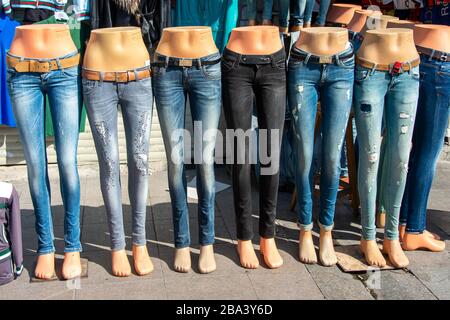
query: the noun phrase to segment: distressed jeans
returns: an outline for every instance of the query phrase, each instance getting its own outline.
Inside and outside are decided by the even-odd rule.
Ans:
[[[29,187],[36,218],[35,224],[38,241],[37,253],[41,255],[55,252],[51,204],[51,194],[48,173],[45,134],[45,110],[44,99],[46,94],[49,100],[52,119],[55,126],[55,146],[60,179],[61,194],[64,206],[64,234],[65,252],[80,252],[82,249],[80,241],[80,185],[77,167],[77,153],[81,107],[80,98],[80,77],[79,66],[57,70],[46,73],[40,73],[18,72],[13,69],[7,69],[7,81],[13,109],[27,165]]]
[[[187,199],[187,185],[185,171],[185,155],[188,151],[185,147],[185,137],[184,133],[185,123],[186,100],[188,96],[194,128],[194,160],[197,172],[196,183],[198,198],[198,209],[199,241],[202,246],[213,244],[215,236],[214,226],[215,200],[214,152],[217,132],[221,111],[221,73],[220,64],[198,66],[198,61],[212,61],[220,59],[220,54],[219,53],[193,60],[193,67],[182,67],[167,65],[163,67],[153,67],[155,81],[153,85],[159,119],[165,146],[168,166],[168,179],[172,206],[175,248],[184,248],[189,246],[191,242],[189,228],[189,215]],[[166,61],[168,57],[156,54],[156,61]]]
[[[146,211],[148,192],[148,156],[153,104],[152,83],[151,77],[141,80],[124,83],[98,81],[83,79],[83,90],[85,103],[99,161],[101,189],[108,219],[111,242],[111,249],[115,251],[124,249],[126,245],[123,221],[122,197],[120,173],[120,164],[118,144],[118,105],[120,105],[124,125],[126,141],[128,173],[128,185],[132,216],[132,241],[134,245],[142,246],[146,244],[146,235],[145,231]]]
[[[411,152],[406,186],[400,213],[400,224],[406,224],[406,232],[411,233],[422,233],[426,227],[426,217],[428,200],[432,184],[436,169],[437,160],[444,144],[444,139],[447,127],[450,108],[450,62],[443,62],[432,60],[427,57],[423,56],[421,60],[420,71],[421,76],[419,98],[416,121],[412,141],[413,146]]]
[[[357,65],[355,74],[354,105],[359,144],[358,188],[361,202],[362,236],[367,240],[374,240],[376,236],[375,216],[376,212],[377,180],[379,163],[383,162],[381,190],[383,202],[386,212],[385,238],[391,240],[398,240],[398,228],[400,208],[405,186],[408,168],[409,155],[419,92],[419,68],[417,67],[397,75],[392,75],[388,72],[369,69]],[[383,116],[386,128],[384,159],[380,159],[380,152]]]
[[[300,226],[303,230],[311,230],[313,226],[312,218],[313,198],[313,160],[316,116],[317,112],[317,104],[320,98],[322,118],[321,129],[322,135],[321,152],[320,205],[319,224],[326,229],[332,229],[340,175],[340,161],[345,134],[352,104],[354,73],[354,56],[352,47],[336,55],[336,61],[332,64],[322,64],[310,62],[312,55],[293,47],[289,64],[288,80],[289,86],[288,94],[294,129],[296,176],[296,182],[298,197],[298,219]],[[295,55],[303,56],[302,60],[296,59]]]

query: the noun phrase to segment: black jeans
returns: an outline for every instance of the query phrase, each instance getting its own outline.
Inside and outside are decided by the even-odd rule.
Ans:
[[[247,133],[251,131],[253,105],[255,96],[259,130],[259,145],[261,170],[259,181],[260,196],[259,200],[260,206],[259,233],[262,238],[273,238],[275,234],[275,223],[278,187],[279,181],[279,162],[281,142],[286,106],[286,57],[284,49],[270,55],[241,55],[225,48],[222,60],[222,80],[224,112],[228,129],[233,129],[235,133],[240,129]],[[245,139],[245,143],[240,145],[238,137],[234,136],[233,181],[234,204],[237,224],[237,236],[239,240],[249,240],[253,238],[251,181],[250,145],[249,139]]]

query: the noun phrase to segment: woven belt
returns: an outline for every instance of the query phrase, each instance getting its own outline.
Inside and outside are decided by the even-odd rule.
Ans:
[[[80,55],[78,54],[69,58],[57,59],[53,59],[46,61],[41,61],[36,59],[26,60],[22,60],[18,58],[7,55],[6,59],[8,67],[13,68],[18,72],[28,72],[43,73],[47,73],[54,70],[70,68],[79,65],[80,59]]]
[[[176,67],[188,67],[197,66],[199,67],[209,65],[213,65],[217,64],[221,62],[221,59],[218,59],[210,61],[204,61],[197,59],[187,59],[173,58],[169,58],[167,62],[167,64],[165,60],[164,61],[160,60],[154,62],[153,61],[151,65],[157,67],[175,66]]]
[[[316,64],[333,64],[337,62],[338,60],[343,61],[344,61],[353,57],[354,56],[353,52],[349,53],[349,54],[336,57],[335,55],[331,56],[319,56],[311,55],[308,60],[308,64],[310,62]],[[302,61],[306,60],[307,55],[296,53],[294,50],[291,54],[291,59],[296,59],[294,60]]]
[[[98,81],[112,82],[125,83],[145,79],[151,77],[151,69],[144,69],[137,71],[112,72],[101,72],[83,69],[82,72],[82,76],[84,79]],[[136,77],[137,74],[137,79]]]
[[[389,65],[377,64],[363,60],[357,57],[356,60],[356,64],[362,67],[369,69],[374,69],[380,71],[384,71],[389,72],[392,74],[398,74],[403,72],[408,71],[415,67],[417,67],[420,63],[420,58],[416,59],[409,62],[396,62],[392,64]]]
[[[418,52],[423,55],[436,61],[445,62],[449,62],[450,60],[450,53],[443,52],[435,50],[428,48],[417,46]]]

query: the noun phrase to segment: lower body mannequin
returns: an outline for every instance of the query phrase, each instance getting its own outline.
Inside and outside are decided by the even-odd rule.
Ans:
[[[298,197],[298,221],[300,226],[299,247],[299,253],[300,261],[304,263],[317,263],[317,258],[312,238],[313,182],[313,160],[315,129],[315,124],[319,94],[321,99],[322,125],[321,123],[322,139],[321,161],[322,165],[320,187],[320,213],[319,217],[320,237],[319,257],[323,266],[331,266],[337,264],[337,259],[333,246],[332,234],[335,206],[339,184],[340,172],[340,161],[345,134],[352,103],[354,56],[333,64],[325,65],[309,62],[299,62],[291,58],[289,66],[289,105],[291,109],[295,134],[296,182]],[[343,57],[353,53],[351,48],[338,55]],[[293,48],[297,55],[307,56],[306,52]],[[324,81],[322,73],[325,69],[327,76]]]
[[[146,221],[146,210],[148,194],[148,158],[153,102],[151,77],[139,80],[123,83],[88,80],[83,78],[83,88],[86,107],[99,161],[101,188],[108,218],[112,255],[112,273],[116,276],[129,276],[131,272],[131,267],[127,258],[121,197],[120,166],[118,146],[118,131],[117,127],[118,105],[120,104],[124,123],[127,151],[128,179],[129,194],[132,216],[132,226],[133,258],[135,271],[139,275],[146,275],[154,269],[147,250],[145,229]]]
[[[375,220],[378,172],[380,160],[383,162],[381,193],[380,198],[386,210],[386,222],[383,249],[388,255],[391,262],[395,267],[404,267],[410,264],[400,245],[398,229],[400,208],[406,181],[411,141],[417,105],[419,84],[419,72],[417,67],[397,75],[386,76],[387,72],[369,69],[357,66],[355,74],[355,86],[354,103],[359,145],[358,187],[361,200],[362,234],[361,249],[369,265],[380,267],[386,266],[386,261],[380,251],[376,242],[376,231]],[[383,117],[386,125],[386,149],[384,153],[384,159],[380,159],[381,138]]]
[[[38,258],[35,273],[36,278],[47,280],[54,277],[54,254],[55,250],[51,209],[50,188],[48,173],[44,126],[45,114],[45,94],[49,99],[53,123],[58,124],[55,128],[55,146],[58,162],[62,197],[64,208],[64,233],[65,251],[62,273],[64,278],[69,279],[81,275],[80,253],[82,249],[80,241],[80,185],[77,167],[77,154],[79,123],[82,101],[80,94],[80,87],[79,66],[69,68],[56,70],[41,74],[22,72],[17,72],[13,69],[8,69],[8,76],[7,80],[13,109],[25,155],[28,173],[29,186],[36,217],[36,231],[38,238]]]
[[[259,206],[260,214],[259,221],[260,249],[266,265],[270,268],[277,268],[284,264],[274,241],[277,198],[278,193],[279,175],[280,146],[285,116],[286,100],[286,87],[285,54],[283,49],[273,54],[265,56],[267,64],[260,64],[255,60],[262,61],[259,56],[249,56],[249,63],[245,63],[242,56],[229,50],[225,51],[222,63],[222,74],[224,111],[228,129],[241,130],[246,133],[251,131],[252,123],[252,108],[255,96],[257,112],[260,143],[266,144],[267,154],[272,157],[271,163],[261,164],[259,180],[260,190]],[[238,142],[234,145],[233,180],[234,206],[236,214],[238,245],[237,249],[241,265],[245,268],[254,269],[260,265],[252,244],[253,231],[251,185],[250,142]],[[261,132],[266,132],[264,139]]]
[[[412,142],[413,146],[411,152],[408,175],[400,213],[400,233],[403,250],[426,249],[432,251],[444,251],[446,242],[440,240],[438,236],[426,231],[426,218],[428,198],[430,193],[433,179],[435,174],[437,161],[443,146],[445,134],[448,124],[450,93],[450,63],[433,60],[423,57],[421,61],[420,70],[422,75],[416,121]]]
[[[199,271],[203,273],[209,273],[215,271],[216,267],[213,248],[215,234],[214,230],[215,198],[214,153],[217,130],[221,112],[221,77],[220,64],[197,66],[194,62],[192,67],[179,67],[167,65],[166,67],[154,67],[154,93],[167,156],[169,185],[173,214],[175,251],[174,269],[179,272],[187,272],[191,269],[189,219],[184,161],[184,139],[186,96],[188,94],[192,118],[194,122],[194,139],[200,138],[200,141],[195,140],[195,160],[200,152],[203,156],[196,164],[197,177],[198,209],[199,239],[200,246]],[[219,53],[194,60],[207,61],[219,60]],[[167,57],[158,54],[155,61],[165,61]]]

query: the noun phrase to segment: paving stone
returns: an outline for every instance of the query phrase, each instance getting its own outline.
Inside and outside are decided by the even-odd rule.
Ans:
[[[234,299],[247,300],[258,299],[251,281],[247,275],[236,275],[232,277],[228,276],[215,276],[211,274],[195,278],[195,282],[191,277],[184,277],[170,278],[166,279],[165,283],[167,291],[167,295],[168,299],[175,299],[192,300],[199,299],[201,300],[208,299],[214,300],[219,299]]]
[[[318,265],[305,265],[317,285],[327,300],[340,300],[344,299],[353,300],[374,300],[370,293],[361,281],[351,274],[342,272],[338,267],[325,267]]]

